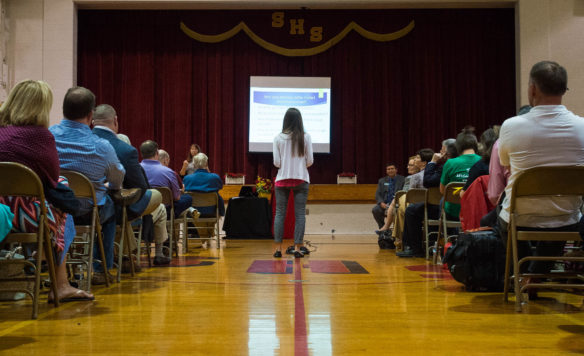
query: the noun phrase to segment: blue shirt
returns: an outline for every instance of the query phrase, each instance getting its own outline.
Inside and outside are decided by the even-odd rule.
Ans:
[[[97,200],[99,206],[105,204],[106,194],[108,187],[106,187],[106,181],[111,189],[121,189],[125,171],[118,158],[111,144],[106,140],[100,138],[93,134],[89,126],[79,122],[66,119],[63,119],[60,123],[49,128],[55,139],[61,169],[79,172],[87,176],[93,184],[95,191]],[[81,200],[81,211],[87,211],[92,207],[92,203],[88,200],[85,201]]]
[[[144,159],[141,163],[142,167],[143,167],[151,187],[167,187],[171,189],[174,199],[179,201],[181,193],[176,176],[175,172],[169,168],[161,164],[158,160],[148,159]]]
[[[183,178],[183,182],[186,191],[203,192],[217,192],[223,188],[223,183],[221,179],[217,174],[208,172],[206,169],[198,169],[193,173],[188,175]],[[215,212],[214,207],[202,207],[198,206],[196,207],[203,217],[213,216]],[[221,196],[217,193],[218,197],[218,203],[219,215],[224,216],[225,212],[224,202]]]
[[[198,169],[192,174],[188,175],[183,178],[183,182],[186,191],[207,192],[215,192],[221,190],[223,185],[221,178],[217,174],[208,172],[206,169]]]

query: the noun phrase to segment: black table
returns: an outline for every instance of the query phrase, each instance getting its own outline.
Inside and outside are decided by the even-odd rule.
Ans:
[[[229,200],[224,222],[223,229],[226,233],[226,239],[272,239],[271,225],[272,215],[268,199],[264,198],[250,197],[234,197]]]

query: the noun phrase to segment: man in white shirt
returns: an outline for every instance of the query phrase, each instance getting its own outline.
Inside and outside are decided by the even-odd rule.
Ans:
[[[549,166],[584,165],[584,119],[574,114],[561,105],[563,96],[567,90],[567,74],[565,68],[554,62],[544,61],[536,64],[531,69],[528,90],[529,103],[533,107],[529,113],[506,120],[502,125],[499,142],[499,158],[503,167],[510,167],[511,173],[505,191],[505,197],[499,217],[499,225],[502,236],[506,242],[511,192],[517,176],[523,171],[532,167]],[[521,199],[516,203],[519,214],[517,225],[523,229],[543,230],[547,229],[575,231],[581,217],[580,208],[583,200],[579,197],[543,197]],[[563,251],[563,243],[538,243],[536,253],[561,255]],[[527,270],[532,273],[547,272],[554,263],[536,263],[532,262]],[[530,254],[530,248],[525,244],[519,246],[521,257]]]

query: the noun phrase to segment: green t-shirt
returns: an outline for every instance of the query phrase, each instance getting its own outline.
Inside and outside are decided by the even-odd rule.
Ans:
[[[482,158],[476,154],[466,154],[453,159],[449,159],[444,165],[440,181],[442,185],[446,186],[448,183],[455,182],[460,182],[465,183],[468,178],[470,168]],[[458,217],[460,212],[460,204],[453,204],[446,202],[445,205],[445,210],[447,214],[454,217]]]

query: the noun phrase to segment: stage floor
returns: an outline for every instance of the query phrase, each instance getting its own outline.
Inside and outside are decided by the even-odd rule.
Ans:
[[[542,292],[543,299],[531,302],[524,313],[515,313],[513,303],[504,303],[501,293],[468,293],[442,269],[428,264],[424,259],[398,259],[393,251],[379,250],[374,235],[310,235],[306,237],[316,249],[309,257],[296,260],[287,256],[281,259],[272,259],[272,243],[266,240],[228,240],[223,248],[193,248],[188,255],[177,260],[172,267],[146,268],[135,277],[125,276],[121,283],[108,287],[95,287],[96,301],[67,303],[55,308],[46,303],[46,293],[42,296],[38,320],[30,320],[31,301],[0,302],[0,354],[85,355],[95,354],[210,355],[380,355],[398,354],[481,355],[523,354],[530,355],[584,353],[584,309],[582,296],[558,292]]]

